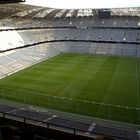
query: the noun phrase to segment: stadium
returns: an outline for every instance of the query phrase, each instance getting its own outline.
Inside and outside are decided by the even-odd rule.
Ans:
[[[0,70],[0,129],[2,133],[3,127],[7,124],[17,129],[15,135],[17,139],[50,140],[72,140],[96,140],[106,136],[114,140],[140,140],[140,8],[123,8],[101,9],[66,9],[48,8],[39,6],[35,6],[18,3],[7,2],[0,5]],[[25,137],[21,136],[21,130]]]

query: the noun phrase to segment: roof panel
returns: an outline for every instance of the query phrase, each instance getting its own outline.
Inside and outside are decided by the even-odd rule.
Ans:
[[[35,18],[43,18],[48,14],[55,10],[56,9],[48,9],[46,10],[42,11],[44,12],[38,13],[38,14],[33,17]]]
[[[62,10],[56,14],[55,17],[56,18],[60,18],[66,10]]]
[[[33,12],[38,11],[43,8],[33,8],[35,9],[31,9],[20,12],[14,15],[15,16],[23,17],[28,15],[29,14]]]
[[[71,10],[67,13],[66,17],[72,17],[73,13],[74,15],[74,10]]]

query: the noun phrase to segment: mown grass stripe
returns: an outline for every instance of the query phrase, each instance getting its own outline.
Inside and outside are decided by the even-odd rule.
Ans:
[[[140,60],[137,58],[122,57],[102,56],[87,55],[73,54],[61,54],[61,55],[54,57],[16,73],[12,75],[0,80],[0,97],[8,99],[26,103],[60,110],[75,113],[91,116],[110,119],[114,120],[127,122],[136,123],[140,124],[139,116],[140,112],[137,108],[139,108],[138,97],[140,94],[138,88],[140,88],[140,84],[138,78],[140,78],[139,72],[140,70]],[[92,102],[98,103],[100,104],[92,104]],[[84,102],[79,102],[80,99]],[[16,90],[9,90],[14,88]],[[4,88],[9,87],[9,89]],[[59,97],[59,99],[54,97]],[[50,95],[49,97],[46,95]]]

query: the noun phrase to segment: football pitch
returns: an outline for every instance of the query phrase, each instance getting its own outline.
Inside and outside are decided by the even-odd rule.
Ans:
[[[92,55],[68,54],[59,55],[32,66],[0,80],[0,98],[6,99],[42,107],[73,113],[100,118],[113,120],[118,121],[131,123],[140,124],[140,60],[139,58],[112,56],[96,56]]]

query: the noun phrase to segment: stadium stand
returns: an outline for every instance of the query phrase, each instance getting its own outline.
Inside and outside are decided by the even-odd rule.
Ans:
[[[75,120],[63,118],[58,116],[47,114],[49,113],[41,112],[37,112],[32,110],[8,106],[6,105],[0,105],[0,111],[2,114],[4,118],[4,119],[11,118],[20,122],[24,121],[26,123],[35,124],[32,122],[36,122],[35,125],[37,126],[41,126],[39,125],[46,127],[46,123],[50,128],[60,129],[64,131],[65,130],[66,130],[71,133],[74,129],[76,133],[92,137],[93,138],[97,137],[100,134],[107,135],[118,138],[119,139],[123,138],[124,139],[130,139],[137,140],[139,139],[138,134],[136,131],[132,130],[119,129],[111,127],[104,126],[100,126],[102,125],[91,122],[83,122]]]
[[[35,63],[53,56],[57,55],[61,53],[81,53],[85,54],[86,53],[93,54],[110,55],[129,56],[140,56],[140,48],[138,45],[124,44],[105,43],[101,43],[83,42],[84,41],[78,42],[74,42],[73,44],[73,41],[67,42],[59,41],[61,42],[55,42],[45,43],[38,45],[21,49],[10,51],[10,53],[8,52],[4,52],[0,57],[0,64],[1,68],[2,68],[0,73],[1,77],[10,73],[16,72],[16,71],[31,65]]]
[[[138,53],[139,45],[139,39],[138,34],[139,36],[138,30],[128,30],[127,33],[122,29],[99,29],[101,28],[86,29],[86,31],[83,29],[79,29],[73,28],[75,29],[64,28],[60,28],[62,29],[37,29],[21,30],[13,31],[11,30],[7,32],[7,31],[0,32],[1,37],[2,36],[6,36],[10,34],[12,35],[16,35],[15,38],[11,38],[13,39],[8,41],[10,42],[5,42],[5,44],[2,42],[1,41],[2,46],[3,44],[7,46],[6,47],[10,49],[13,48],[23,47],[27,45],[31,45],[35,43],[48,42],[48,41],[57,42],[55,41],[60,42],[65,41],[65,43],[72,41],[77,42],[75,43],[82,42],[89,42],[87,45],[91,43],[91,42],[96,43],[104,43],[109,45],[110,46],[113,44],[115,44],[116,48],[120,50],[122,44],[124,50],[124,54],[122,55],[130,55],[134,56],[135,55],[139,55],[139,53],[136,54],[137,51]],[[108,49],[108,46],[103,53],[103,54],[108,52],[105,51]],[[17,38],[18,36],[18,40]]]
[[[0,73],[1,77],[6,76],[9,74],[17,71],[27,67],[44,59],[48,59],[46,58],[52,57],[61,53],[54,47],[48,44],[46,45],[39,45],[28,48],[24,48],[20,50],[14,50],[9,53],[10,52],[6,52],[1,56],[0,57],[0,64],[1,68],[2,68]]]
[[[116,9],[111,9],[111,18],[105,19],[98,18],[98,10],[90,9],[69,10],[44,8],[40,7],[29,6],[25,6],[19,5],[19,8],[14,9],[15,4],[11,7],[9,4],[5,10],[3,6],[0,6],[0,12],[5,13],[1,18],[0,23],[0,33],[1,37],[4,35],[15,33],[22,38],[15,38],[5,43],[7,48],[0,50],[0,78],[1,78],[42,61],[51,57],[58,55],[62,53],[72,53],[105,55],[122,56],[140,57],[140,37],[139,26],[140,28],[139,18],[140,8]],[[111,136],[117,140],[138,140],[139,138],[137,131],[139,131],[139,128],[131,129],[116,128],[115,126],[105,126],[97,122],[93,121],[80,121],[74,118],[73,119],[47,112],[35,111],[29,108],[19,108],[1,104],[0,107],[0,119],[5,121],[8,120],[13,120],[19,123],[23,123],[24,127],[31,124],[37,127],[42,127],[47,129],[47,135],[45,132],[41,138],[39,135],[42,135],[41,131],[35,131],[33,135],[37,135],[35,139],[51,139],[55,140],[59,138],[48,135],[50,129],[58,130],[76,135],[86,136],[85,140],[89,138],[95,139],[97,135],[107,135]],[[1,47],[4,45],[0,43]]]

